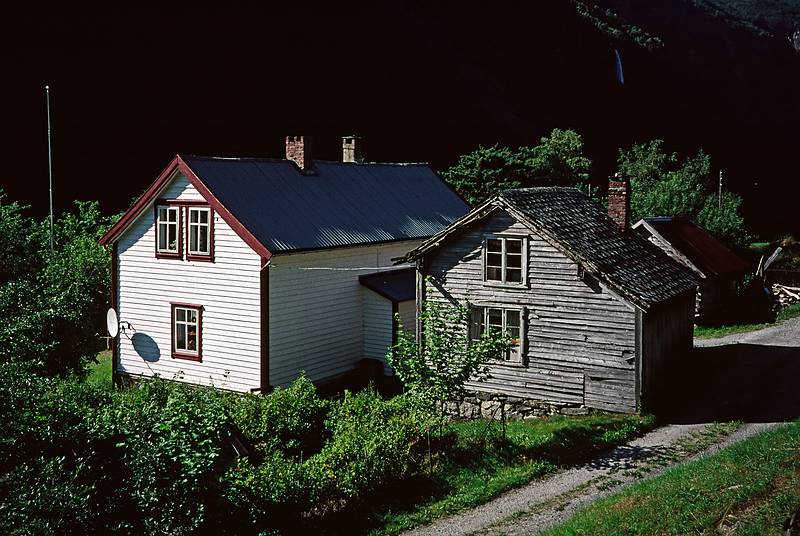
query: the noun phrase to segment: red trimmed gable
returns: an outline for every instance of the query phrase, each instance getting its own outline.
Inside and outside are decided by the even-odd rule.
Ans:
[[[119,238],[130,226],[158,196],[171,181],[178,172],[184,175],[205,199],[214,210],[237,234],[246,243],[257,253],[266,260],[273,256],[271,252],[247,229],[237,219],[215,196],[180,156],[176,155],[170,163],[149,187],[123,215],[118,222],[107,231],[99,241],[103,246],[116,242]]]

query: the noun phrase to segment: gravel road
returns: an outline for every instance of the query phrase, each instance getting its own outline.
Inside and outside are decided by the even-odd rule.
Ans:
[[[800,400],[796,382],[800,375],[800,317],[761,331],[732,335],[718,339],[696,341],[691,361],[692,367],[681,385],[676,385],[666,425],[598,457],[584,465],[565,470],[507,493],[486,504],[405,533],[410,535],[533,534],[568,519],[579,508],[623,488],[633,482],[652,477],[675,465],[707,455],[800,415]],[[716,421],[741,420],[744,424],[725,438],[693,455],[687,454],[683,447],[693,442]]]

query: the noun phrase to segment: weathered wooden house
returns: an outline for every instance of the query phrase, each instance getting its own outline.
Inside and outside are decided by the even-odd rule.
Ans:
[[[113,304],[127,329],[114,343],[114,376],[155,376],[241,391],[263,391],[292,382],[302,370],[316,383],[335,379],[353,370],[363,358],[383,359],[392,336],[392,311],[401,312],[413,326],[414,272],[397,268],[391,261],[469,211],[467,205],[424,164],[389,164],[360,162],[359,139],[345,138],[343,148],[344,162],[314,161],[306,138],[289,136],[286,141],[286,159],[220,158],[177,156],[100,242],[112,245]]]
[[[691,272],[627,228],[628,188],[626,180],[611,183],[608,215],[578,189],[554,187],[509,190],[494,196],[402,258],[404,262],[417,262],[417,302],[469,303],[473,309],[473,338],[489,327],[505,330],[517,344],[501,358],[489,363],[489,380],[468,384],[480,402],[472,408],[461,406],[462,415],[471,416],[487,407],[503,407],[522,416],[555,408],[595,408],[632,413],[642,404],[653,404],[662,390],[669,389],[667,380],[672,368],[691,350],[695,280]]]
[[[686,217],[653,217],[640,220],[632,227],[635,232],[661,249],[671,257],[693,271],[701,279],[696,294],[695,316],[698,321],[713,321],[720,318],[735,297],[736,285],[741,283],[751,266],[704,229]]]

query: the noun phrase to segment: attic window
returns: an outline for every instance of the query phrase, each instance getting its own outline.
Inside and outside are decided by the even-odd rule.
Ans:
[[[156,250],[157,256],[170,257],[179,257],[181,253],[180,208],[176,206],[160,205],[156,207]]]
[[[514,284],[523,284],[525,277],[525,254],[524,239],[520,237],[490,236],[484,241],[484,280],[489,281]]]
[[[192,260],[208,260],[212,257],[213,245],[213,210],[209,207],[190,207],[187,208],[188,215],[187,219],[188,231],[188,246],[187,259]]]

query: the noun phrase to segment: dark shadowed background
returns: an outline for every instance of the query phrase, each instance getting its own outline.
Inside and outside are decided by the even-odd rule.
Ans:
[[[283,135],[294,133],[313,135],[318,158],[340,159],[340,135],[354,133],[367,137],[367,160],[430,162],[438,171],[480,144],[534,144],[554,127],[573,128],[583,134],[598,185],[613,171],[618,147],[657,137],[665,138],[668,149],[691,153],[702,147],[726,173],[728,187],[744,197],[747,222],[758,232],[800,231],[797,160],[800,120],[800,56],[786,39],[798,22],[797,1],[724,1],[598,2],[627,21],[662,39],[665,45],[653,51],[600,30],[566,1],[537,2],[338,2],[314,6],[297,3],[262,3],[254,9],[223,2],[212,8],[121,7],[53,9],[37,6],[2,14],[0,45],[3,166],[0,183],[12,199],[31,204],[37,216],[47,211],[47,161],[44,84],[51,84],[56,211],[67,209],[73,199],[99,199],[106,213],[125,209],[177,152],[229,156],[283,156]],[[620,51],[625,75],[624,87],[615,78],[614,48]]]

